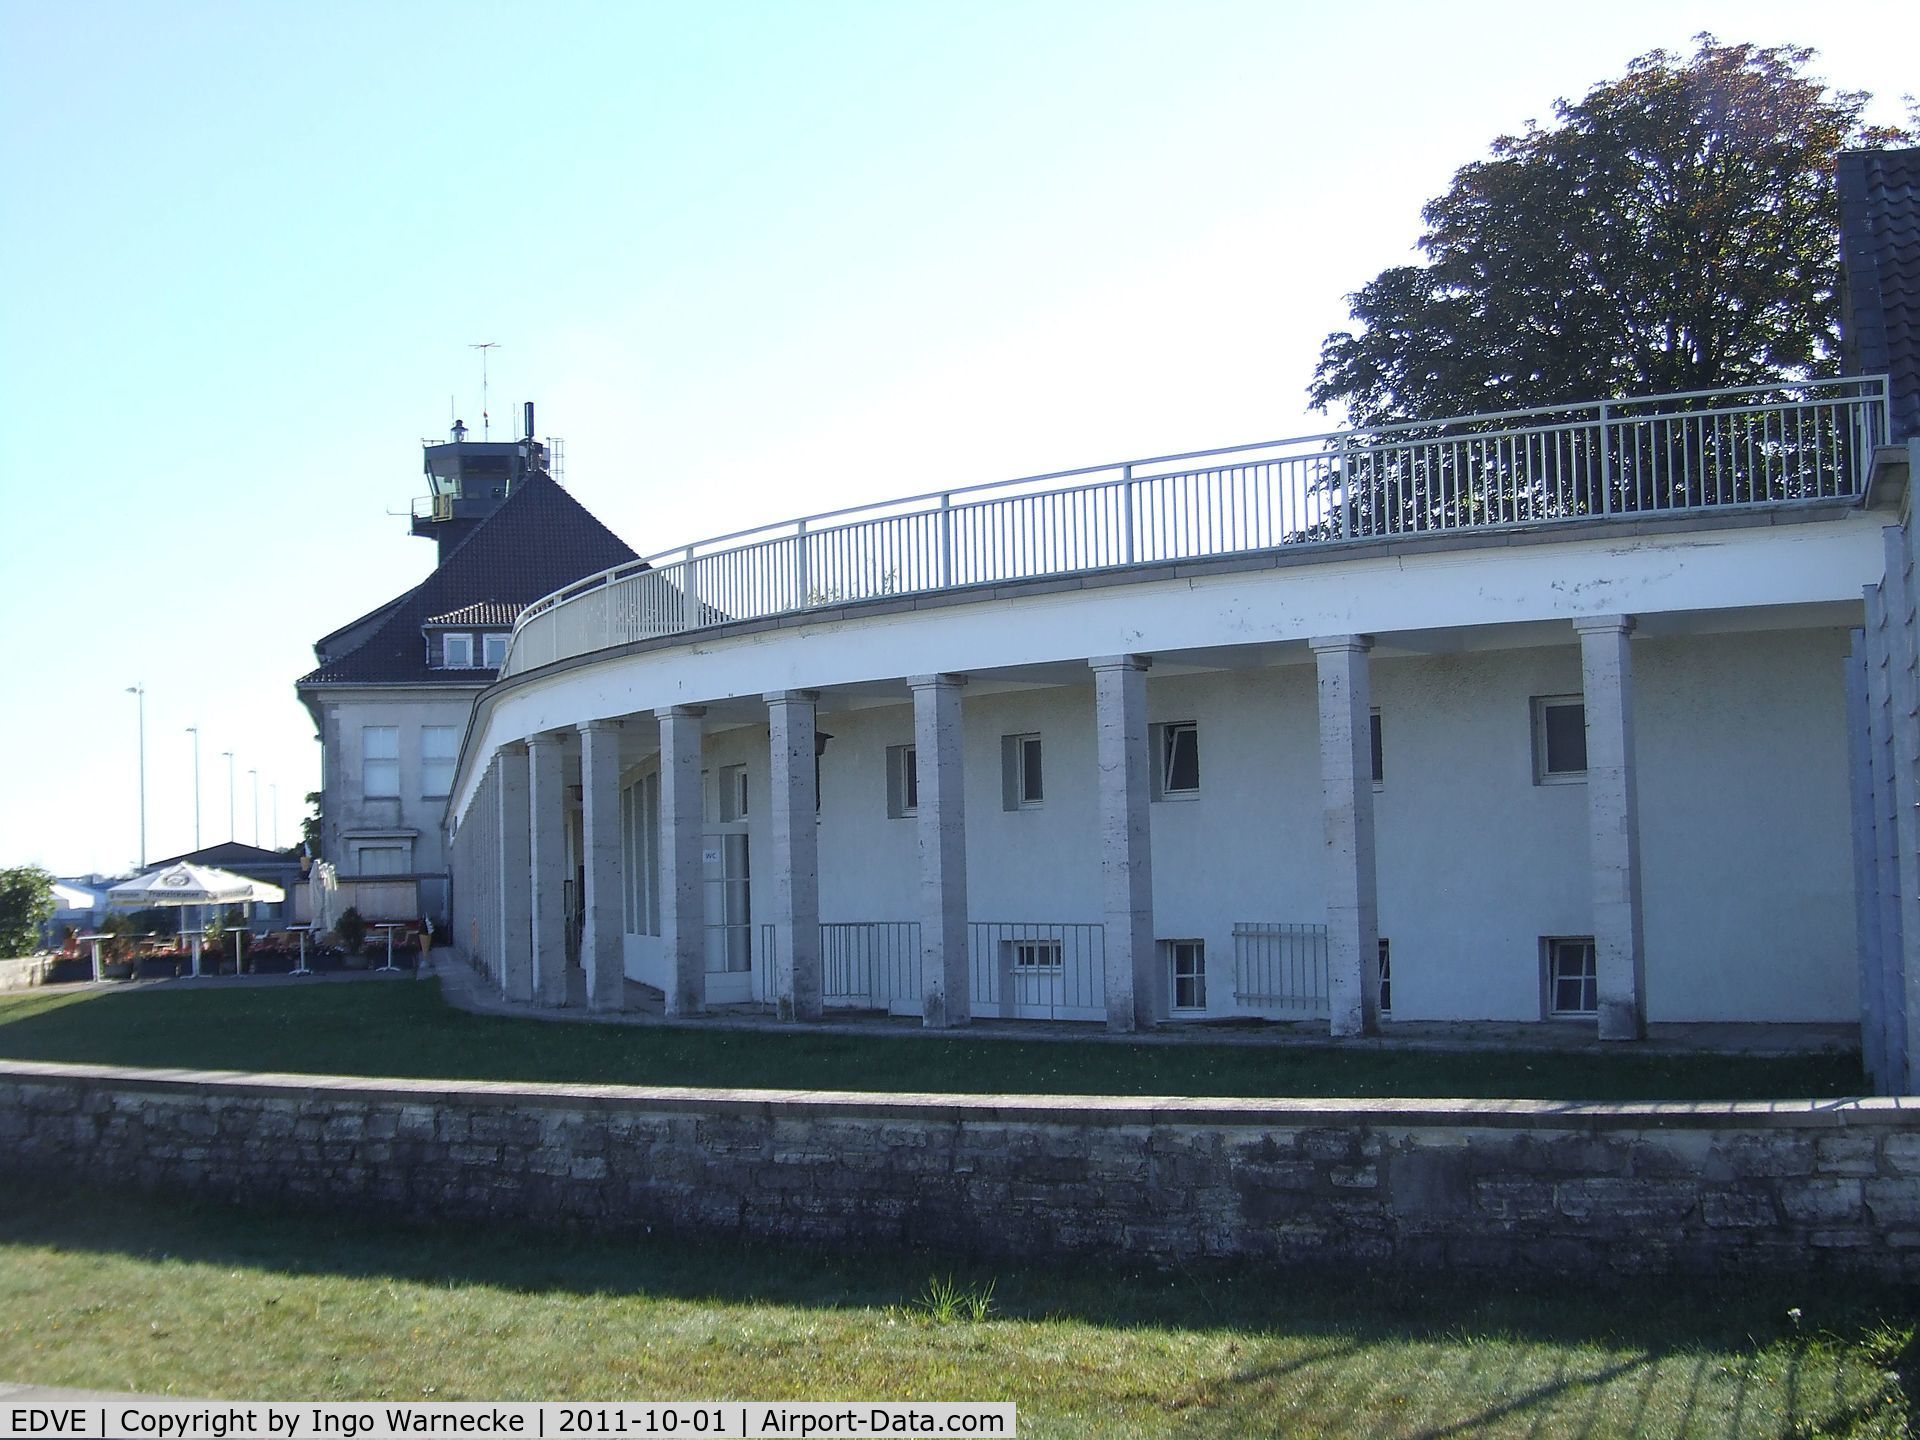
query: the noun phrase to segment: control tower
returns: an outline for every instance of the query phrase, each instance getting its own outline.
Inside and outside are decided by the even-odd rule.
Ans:
[[[415,508],[410,533],[435,539],[438,559],[441,563],[478,523],[493,513],[518,486],[535,473],[551,473],[548,444],[534,438],[534,403],[525,402],[523,435],[517,440],[497,442],[470,440],[464,422],[454,421],[449,442],[424,446],[424,470],[429,482],[429,494]]]

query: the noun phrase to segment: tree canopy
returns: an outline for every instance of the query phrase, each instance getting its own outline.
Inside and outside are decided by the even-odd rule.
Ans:
[[[1866,93],[1836,90],[1808,74],[1812,49],[1724,44],[1702,34],[1691,58],[1654,49],[1576,102],[1556,102],[1557,124],[1494,141],[1491,158],[1467,165],[1423,211],[1422,264],[1390,267],[1348,298],[1355,328],[1325,338],[1310,393],[1317,408],[1340,403],[1357,426],[1543,406],[1609,395],[1704,389],[1834,373],[1838,364],[1839,222],[1832,172],[1837,153],[1850,145],[1899,143],[1904,133],[1863,126]]]
[[[39,867],[30,865],[0,869],[0,957],[26,956],[40,947],[40,925],[55,914],[51,875]]]

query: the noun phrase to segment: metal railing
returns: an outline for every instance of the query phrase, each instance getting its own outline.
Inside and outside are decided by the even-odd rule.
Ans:
[[[1233,927],[1236,1006],[1276,1016],[1325,1019],[1330,1011],[1326,925],[1236,921]]]
[[[1105,1020],[1104,925],[1099,923],[970,922],[968,927],[972,1007],[975,1017]]]
[[[1601,401],[1349,431],[1088,467],[844,509],[715,537],[595,574],[536,602],[521,615],[502,676],[637,640],[862,600],[1291,546],[1565,523],[1610,516],[1670,514],[1729,507],[1777,507],[1863,494],[1872,449],[1887,435],[1888,383],[1883,375]]]
[[[899,1007],[917,1014],[922,1005],[921,928],[918,922],[877,921],[822,923],[819,928],[823,1002],[829,1007],[894,1010]]]

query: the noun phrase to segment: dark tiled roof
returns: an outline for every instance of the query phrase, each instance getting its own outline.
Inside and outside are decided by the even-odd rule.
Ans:
[[[427,617],[424,624],[428,626],[510,628],[527,604],[488,600],[474,603],[446,613]]]
[[[1859,373],[1891,376],[1894,439],[1920,436],[1920,148],[1845,152],[1838,159],[1837,174],[1844,269],[1843,324],[1849,367]]]
[[[218,843],[195,851],[148,863],[147,870],[154,871],[181,862],[226,870],[256,878],[263,878],[289,868],[298,868],[299,861],[297,852],[272,850],[234,841]]]
[[[589,574],[636,559],[635,553],[551,478],[537,474],[524,482],[421,583],[394,603],[393,609],[360,646],[322,665],[296,682],[301,687],[331,684],[421,684],[471,687],[485,680],[478,672],[429,668],[422,629],[430,619],[478,606],[498,606],[515,614],[526,605]]]

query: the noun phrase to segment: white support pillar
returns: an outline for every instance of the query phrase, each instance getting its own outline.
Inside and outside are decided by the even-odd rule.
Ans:
[[[1158,962],[1153,915],[1146,670],[1151,662],[1144,656],[1124,655],[1090,660],[1095,677],[1099,823],[1104,929],[1107,1028],[1115,1033],[1153,1027],[1164,1017],[1169,981]]]
[[[1856,918],[1863,1066],[1876,1093],[1889,1093],[1891,1077],[1887,1065],[1880,924],[1875,807],[1871,755],[1874,742],[1867,692],[1868,644],[1864,630],[1855,629],[1845,671],[1846,720],[1855,880]]]
[[[816,692],[788,691],[768,694],[773,860],[773,920],[776,928],[775,993],[781,1012],[801,1021],[819,1020],[823,1012],[818,881],[818,806],[816,794]]]
[[[558,1007],[568,1004],[567,944],[565,898],[568,877],[566,861],[566,799],[564,783],[564,744],[559,733],[530,736],[528,805],[530,818],[531,922],[533,945],[533,1000],[536,1005]]]
[[[697,1016],[705,1011],[706,935],[702,857],[704,820],[701,774],[704,707],[680,706],[658,712],[660,728],[661,824],[661,937],[668,965],[667,1014],[673,1017]]]
[[[913,696],[916,746],[923,1022],[927,1028],[945,1028],[969,1024],[971,1008],[960,687],[965,677],[945,674],[916,677],[908,681]]]
[[[531,931],[531,887],[529,800],[529,753],[526,744],[515,742],[503,746],[499,752],[498,819],[498,970],[497,980],[505,999],[530,1004],[533,998]]]
[[[581,956],[585,974],[587,1007],[594,1011],[618,1011],[625,1007],[624,911],[622,885],[622,842],[620,812],[620,721],[598,720],[580,725],[584,890],[583,903],[584,923]]]
[[[1874,897],[1878,920],[1880,969],[1876,987],[1872,987],[1880,1035],[1878,1049],[1883,1057],[1883,1093],[1902,1093],[1908,1052],[1902,982],[1905,949],[1903,909],[1900,894],[1898,803],[1892,736],[1892,703],[1886,605],[1880,584],[1864,587],[1866,626],[1866,677],[1869,750],[1867,756],[1874,808],[1875,880]]]
[[[1336,1037],[1377,1034],[1379,1011],[1377,892],[1371,759],[1370,636],[1348,635],[1312,639],[1309,644],[1316,658],[1327,896],[1330,1033]]]
[[[1886,527],[1883,532],[1885,569],[1880,587],[1886,660],[1887,734],[1892,783],[1892,892],[1898,907],[1900,943],[1897,963],[1887,981],[1888,1009],[1895,1017],[1890,1026],[1905,1064],[1894,1072],[1897,1093],[1920,1094],[1920,718],[1920,620],[1916,620],[1916,568],[1912,551],[1916,526],[1911,524]]]
[[[1587,794],[1599,1039],[1636,1041],[1645,1037],[1645,960],[1638,824],[1631,651],[1632,616],[1609,615],[1577,619],[1572,623],[1580,638],[1587,748]]]

